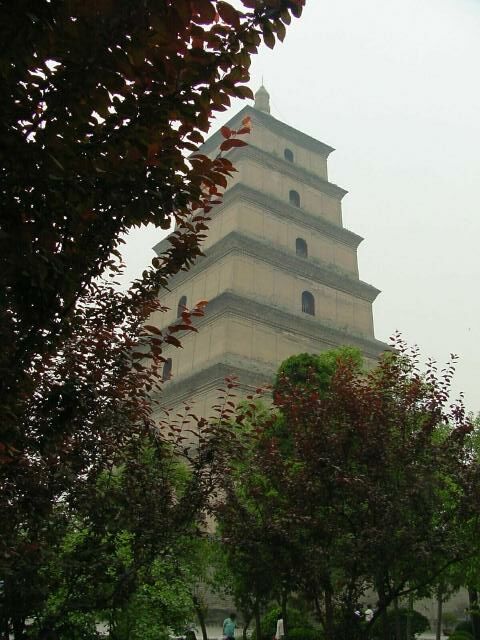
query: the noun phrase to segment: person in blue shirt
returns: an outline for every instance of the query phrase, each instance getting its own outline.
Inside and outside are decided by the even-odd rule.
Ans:
[[[236,622],[235,623],[236,617],[236,613],[231,613],[228,618],[225,619],[223,623],[223,637],[227,639],[232,640],[235,638]]]

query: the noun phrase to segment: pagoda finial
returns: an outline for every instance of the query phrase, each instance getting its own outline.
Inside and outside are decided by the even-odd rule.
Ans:
[[[269,114],[270,112],[270,96],[263,84],[263,76],[262,78],[262,84],[255,94],[255,98],[254,107],[258,110],[262,111]]]

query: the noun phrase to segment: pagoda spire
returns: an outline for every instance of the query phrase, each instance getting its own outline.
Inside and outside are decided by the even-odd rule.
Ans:
[[[270,114],[270,96],[264,86],[262,81],[262,84],[255,94],[255,100],[254,105],[255,109],[262,111],[266,113]]]

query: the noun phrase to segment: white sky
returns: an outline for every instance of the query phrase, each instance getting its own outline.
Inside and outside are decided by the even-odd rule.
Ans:
[[[350,191],[343,201],[344,225],[365,238],[359,249],[360,278],[383,290],[373,307],[377,339],[386,340],[398,328],[410,343],[419,345],[423,355],[433,357],[443,364],[452,352],[460,356],[454,387],[455,393],[463,389],[468,409],[480,410],[477,379],[480,362],[480,300],[479,215],[480,117],[480,0],[308,0],[302,19],[291,22],[285,42],[271,51],[264,47],[253,63],[251,88],[257,89],[262,77],[271,96],[272,115],[336,148],[329,161],[329,179]],[[162,230],[144,229],[131,234],[124,253],[129,277],[135,277],[153,256],[151,247],[166,234]],[[240,101],[217,126],[241,108]]]

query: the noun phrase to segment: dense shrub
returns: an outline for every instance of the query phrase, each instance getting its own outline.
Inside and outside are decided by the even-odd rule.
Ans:
[[[289,357],[281,363],[277,373],[274,385],[274,390],[278,391],[281,386],[282,377],[285,376],[293,383],[297,385],[313,385],[315,389],[325,392],[328,388],[331,380],[336,370],[339,360],[351,360],[357,369],[361,369],[363,362],[361,351],[354,347],[343,346],[339,348],[330,350],[319,354],[312,354],[304,353]]]
[[[461,630],[456,630],[449,636],[450,640],[473,640],[473,635],[471,631]]]
[[[307,615],[296,608],[290,607],[287,609],[288,623],[288,636],[289,640],[321,640],[321,632],[313,627],[313,625],[309,624]],[[276,630],[277,617],[281,612],[280,606],[273,606],[264,614],[261,620],[261,632],[262,636],[261,640],[272,640]],[[256,640],[256,633],[254,629],[252,636],[252,640]]]
[[[408,616],[411,616],[411,629],[414,637],[429,630],[430,626],[428,619],[422,614],[414,610],[410,612],[406,609],[403,608],[399,609],[401,636],[402,640],[407,638],[407,622]],[[373,627],[371,636],[372,640],[382,637],[382,622],[380,618],[378,618]],[[395,633],[395,614],[393,610],[389,610],[387,613],[388,624],[391,636],[393,637]]]
[[[288,640],[322,640],[323,636],[321,629],[314,628],[311,626],[304,626],[302,627],[296,627],[289,629],[288,634]]]
[[[472,635],[472,624],[470,620],[463,620],[457,624],[454,631],[455,633],[458,631],[462,632],[466,632]]]

